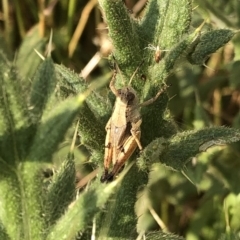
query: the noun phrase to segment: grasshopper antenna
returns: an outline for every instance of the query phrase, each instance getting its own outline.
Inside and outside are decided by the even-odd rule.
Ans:
[[[113,61],[113,65],[115,77],[116,77],[116,74],[119,73],[120,75],[120,77],[123,85],[123,78],[122,73],[117,63],[117,61],[114,55],[112,55]]]
[[[143,64],[144,61],[142,61],[136,69],[132,75],[129,81],[128,85],[129,87],[134,77],[139,69]]]

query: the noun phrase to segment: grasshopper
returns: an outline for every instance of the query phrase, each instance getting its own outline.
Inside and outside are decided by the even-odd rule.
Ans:
[[[106,133],[105,145],[104,166],[104,171],[101,177],[100,182],[111,182],[114,178],[122,168],[127,160],[129,159],[137,147],[142,151],[142,146],[140,141],[141,133],[140,127],[142,122],[140,111],[140,107],[149,105],[155,101],[162,93],[167,87],[162,88],[156,95],[156,96],[140,104],[136,93],[132,87],[128,86],[121,89],[116,89],[115,86],[116,74],[117,74],[115,69],[111,82],[109,86],[111,90],[116,97],[113,113],[105,127]],[[109,172],[110,165],[112,165],[112,169],[110,173]]]

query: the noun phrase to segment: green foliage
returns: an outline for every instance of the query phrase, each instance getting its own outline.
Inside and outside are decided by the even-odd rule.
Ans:
[[[147,6],[146,13],[141,21],[135,21],[127,14],[127,10],[121,5],[120,1],[109,1],[101,0],[100,4],[104,11],[109,28],[109,33],[114,45],[114,50],[113,54],[125,79],[125,84],[139,64],[143,61],[140,67],[140,72],[144,72],[146,79],[144,87],[139,75],[136,76],[131,85],[140,92],[143,100],[149,99],[155,95],[168,76],[181,64],[185,61],[195,62],[193,64],[202,64],[205,58],[227,42],[234,36],[234,32],[230,30],[217,30],[206,33],[201,36],[201,27],[197,29],[189,35],[185,34],[188,30],[191,17],[191,1],[179,5],[178,1],[165,2],[159,1],[150,1]],[[151,165],[160,161],[177,170],[182,170],[189,159],[212,146],[239,140],[239,132],[235,130],[232,131],[224,128],[211,128],[190,132],[185,132],[177,134],[174,126],[169,119],[164,116],[167,99],[163,95],[154,103],[148,107],[142,110],[143,122],[141,127],[142,131],[142,142],[147,146],[138,160],[138,164],[142,170],[149,171]],[[157,47],[170,49],[159,63],[154,61],[154,53],[148,45],[150,43],[157,49]],[[115,220],[114,216],[119,216],[117,207],[113,208],[110,207],[112,216],[107,224],[113,226],[117,226],[118,229],[124,229],[125,223],[119,224],[119,218]],[[117,193],[116,199],[123,199],[122,195],[125,196],[129,195],[129,191],[126,186]],[[138,181],[130,183],[139,186],[146,184],[146,179],[140,177]],[[131,225],[134,229],[135,221],[129,219],[127,226]],[[109,236],[122,236],[117,230]],[[143,52],[143,56],[139,57],[139,49]],[[138,229],[139,233],[148,229]],[[121,19],[119,12],[124,13]],[[132,49],[131,56],[128,55],[131,48]],[[144,41],[146,38],[150,42]],[[182,14],[174,14],[178,12]],[[122,206],[119,202],[118,206]]]
[[[234,141],[238,141],[240,132],[235,129],[228,128],[222,127],[213,127],[199,130],[189,131],[185,131],[177,134],[173,136],[168,140],[163,138],[158,138],[153,141],[144,149],[142,154],[139,158],[137,163],[140,169],[145,170],[154,163],[156,163],[160,161],[170,167],[176,170],[182,170],[187,162],[189,160],[193,157],[200,153],[205,151],[209,148],[218,145],[224,145],[230,142]]]
[[[199,65],[203,64],[206,59],[206,57],[213,53],[221,47],[226,43],[230,41],[234,35],[234,33],[232,30],[224,29],[219,29],[221,30],[216,30],[203,34],[195,44],[197,45],[195,47],[194,45],[194,50],[192,50],[188,57],[189,63]]]
[[[86,198],[82,195],[71,210],[64,220],[66,224],[66,230],[64,228],[62,223],[55,224],[65,211],[75,195],[75,165],[73,161],[73,155],[69,154],[67,160],[63,163],[61,168],[54,176],[47,190],[44,190],[43,172],[44,162],[49,162],[69,127],[78,114],[83,102],[87,95],[82,94],[68,99],[59,104],[46,113],[44,113],[48,101],[53,93],[56,84],[55,77],[55,70],[51,59],[46,59],[39,67],[34,77],[28,94],[21,90],[19,81],[16,77],[14,68],[9,68],[2,57],[1,74],[1,83],[2,87],[1,98],[1,110],[3,117],[1,139],[1,178],[0,187],[3,194],[1,198],[1,218],[2,224],[1,233],[5,240],[8,235],[10,239],[45,239],[48,235],[54,239],[59,238],[62,232],[58,233],[58,228],[64,231],[69,230],[69,220],[73,225],[75,215],[75,221],[79,222],[79,209],[83,209],[87,212],[81,216],[85,219],[85,225],[80,220],[82,227],[86,225],[93,216],[88,214],[91,212],[95,213],[105,203],[112,191],[113,187],[104,185],[92,187],[92,190],[86,193]],[[74,236],[81,228],[78,223],[74,229],[64,236],[67,240],[70,236]],[[86,202],[88,207],[90,197],[92,200],[91,208],[83,206],[83,202]],[[95,194],[97,202],[93,201],[93,194]]]
[[[46,47],[45,39],[46,25],[53,21],[55,29],[53,38],[56,48],[52,57],[57,61],[80,69],[84,64],[84,54],[76,54],[66,59],[66,45],[72,37],[72,33],[75,23],[74,8],[82,4],[72,1],[68,4],[59,1],[58,10],[62,19],[44,19],[55,8],[50,4],[46,9],[31,2],[29,17],[36,21],[39,12],[39,26],[31,24],[32,30],[26,35],[24,27],[28,22],[23,18],[24,10],[16,3],[16,18],[19,31],[15,37],[23,37],[14,64],[7,58],[12,55],[0,52],[0,79],[1,83],[0,106],[0,203],[0,239],[88,239],[93,234],[99,239],[185,239],[176,234],[183,235],[188,239],[239,239],[240,224],[239,213],[239,142],[240,138],[239,123],[239,111],[232,121],[235,128],[222,127],[223,109],[228,109],[224,96],[224,90],[228,84],[235,88],[239,86],[238,74],[239,42],[236,30],[224,29],[228,26],[239,29],[239,15],[231,0],[224,11],[235,15],[235,21],[230,21],[221,14],[220,5],[210,0],[199,1],[199,8],[193,17],[193,4],[191,0],[152,0],[147,3],[139,19],[133,17],[121,0],[99,0],[107,24],[114,49],[110,58],[118,66],[117,87],[123,87],[129,84],[135,89],[142,103],[154,97],[164,85],[169,84],[169,96],[177,96],[170,100],[166,91],[153,104],[142,108],[141,142],[144,147],[143,152],[133,154],[125,170],[110,184],[101,184],[98,178],[83,190],[76,192],[76,178],[79,174],[78,163],[88,164],[91,168],[102,167],[106,123],[111,115],[113,98],[102,86],[106,83],[106,77],[89,83],[63,65],[55,64],[49,56],[44,61],[33,51],[43,52]],[[224,73],[207,78],[202,73],[201,67],[209,57],[211,61],[216,51],[234,38],[236,49],[235,61],[224,64]],[[5,32],[1,32],[1,41],[12,39],[11,22],[6,13],[6,2],[3,9],[5,19]],[[223,24],[212,30],[209,23],[204,30],[201,16],[216,16]],[[187,130],[179,131],[173,119],[173,115],[188,125]],[[78,138],[72,140],[72,127],[78,119]],[[49,179],[44,178],[44,170],[48,167],[53,168],[53,176]],[[154,210],[161,218],[157,226],[150,209]],[[58,157],[61,163],[57,168],[52,162]],[[60,151],[62,147],[69,149],[67,154],[61,155]],[[212,109],[216,114],[206,114],[206,110]],[[100,65],[103,72],[109,70],[106,66]],[[7,40],[7,45],[12,49],[14,44]],[[201,65],[193,69],[188,64]],[[190,27],[191,23],[198,27],[194,29]],[[86,179],[80,175],[80,181]],[[176,171],[169,171],[166,166]],[[235,2],[238,10],[240,4]],[[79,48],[84,49],[80,42]]]
[[[161,239],[172,240],[183,240],[184,238],[178,236],[170,233],[154,232],[146,235],[146,239],[157,240]]]
[[[56,220],[58,220],[64,213],[67,209],[68,205],[73,201],[75,193],[75,173],[76,175],[75,168],[74,158],[73,154],[69,154],[67,159],[64,161],[59,170],[53,177],[48,189],[46,200],[46,210],[45,208],[46,216],[47,220],[50,226],[54,224]]]
[[[41,62],[41,58],[37,57],[36,58],[36,53],[33,49],[38,51],[39,52],[43,52],[46,45],[46,41],[40,35],[39,30],[39,26],[35,26],[32,30],[25,38],[21,45],[21,46],[18,51],[16,61],[16,65],[19,70],[19,74],[27,81],[27,78],[32,78],[37,68]]]
[[[58,222],[58,223],[54,225],[47,238],[49,240],[58,238],[65,239],[74,239],[74,237],[78,231],[83,231],[87,226],[93,218],[96,213],[100,210],[112,194],[112,193],[116,185],[117,184],[113,183],[108,185],[102,185],[101,183],[97,182],[87,191],[79,196],[79,197],[74,203],[74,207],[73,205]]]

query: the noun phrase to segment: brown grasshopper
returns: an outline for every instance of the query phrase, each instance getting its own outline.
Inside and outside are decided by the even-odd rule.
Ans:
[[[116,96],[116,100],[113,112],[106,126],[105,154],[104,157],[104,172],[101,178],[101,182],[107,182],[112,181],[124,165],[125,163],[131,156],[137,147],[142,151],[142,146],[140,142],[141,131],[140,128],[142,121],[140,113],[140,107],[149,105],[155,101],[167,87],[167,85],[157,93],[156,96],[140,104],[136,94],[136,92],[130,86],[119,89],[115,88],[116,71],[115,69],[112,79],[110,83],[110,88],[114,95]],[[113,166],[111,171],[109,174],[109,169],[111,164]]]

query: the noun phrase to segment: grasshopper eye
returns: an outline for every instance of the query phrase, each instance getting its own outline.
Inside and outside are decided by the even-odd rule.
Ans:
[[[135,95],[131,92],[128,92],[126,97],[128,101],[129,102],[133,101],[135,99]]]

